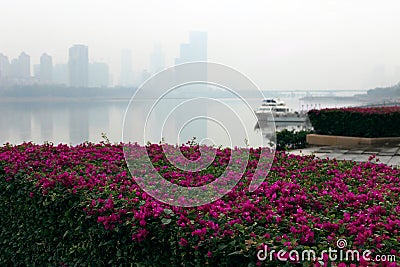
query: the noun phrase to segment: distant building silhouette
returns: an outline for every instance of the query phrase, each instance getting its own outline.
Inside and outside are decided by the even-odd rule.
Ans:
[[[164,53],[160,44],[156,44],[154,47],[153,51],[150,58],[150,73],[153,74],[154,74],[164,69],[165,67],[165,57]]]
[[[131,50],[127,49],[123,49],[121,53],[121,64],[120,81],[120,85],[123,86],[132,86],[134,85],[134,81],[132,65],[132,55]]]
[[[180,49],[180,57],[175,60],[175,64],[180,64],[195,61],[207,61],[207,32],[193,31],[194,32],[190,32],[190,34],[189,43],[185,44],[181,44]]]
[[[31,76],[31,72],[30,67],[31,69],[30,62],[30,56],[28,55],[24,52],[22,52],[19,56],[17,62],[17,77],[22,78],[28,78]]]
[[[96,62],[89,64],[89,87],[108,87],[109,83],[109,68],[107,63],[103,63]]]
[[[0,78],[3,77],[2,80],[6,79],[10,85],[13,84],[28,85],[32,84],[31,69],[30,60],[30,56],[23,52],[18,57],[11,60],[11,63],[7,63],[9,59],[3,55],[0,58],[1,63],[0,64],[0,72],[2,72]]]
[[[207,32],[195,31],[190,32],[189,43],[185,43],[180,45],[180,57],[175,59],[175,65],[186,63],[199,61],[203,61],[203,62],[207,61]],[[196,74],[197,79],[207,81],[207,68],[205,64],[202,70],[196,69]],[[204,90],[206,87],[201,88],[199,86],[200,90]]]
[[[11,60],[10,69],[10,75],[12,78],[16,78],[20,77],[19,70],[19,64],[18,59],[15,58]]]
[[[53,82],[53,68],[52,57],[45,53],[40,57],[40,65],[39,78],[41,83],[44,84],[49,84]]]
[[[10,63],[8,57],[0,53],[0,78],[5,78],[9,76],[10,76]]]
[[[89,66],[88,59],[88,47],[84,45],[75,45],[69,49],[69,63],[68,61],[69,68],[69,85],[73,87],[88,87],[88,70]]]

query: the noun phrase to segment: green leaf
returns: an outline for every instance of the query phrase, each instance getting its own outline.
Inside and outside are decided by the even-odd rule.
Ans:
[[[164,213],[168,215],[174,214],[172,213],[174,212],[170,209],[166,209],[168,208],[164,209]]]
[[[69,231],[68,229],[64,234],[63,237],[64,238],[68,235]]]
[[[244,253],[241,251],[234,251],[236,252],[229,253],[228,256],[236,255],[240,255]]]
[[[172,220],[167,218],[163,218],[161,221],[163,225],[167,225],[171,223]]]

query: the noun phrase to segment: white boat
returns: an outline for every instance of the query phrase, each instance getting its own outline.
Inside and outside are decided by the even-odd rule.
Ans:
[[[255,112],[256,115],[260,124],[260,126],[265,125],[269,121],[273,121],[276,123],[306,123],[308,118],[306,113],[304,112],[291,111],[284,101],[277,99],[272,98],[268,98],[263,100],[261,105]]]

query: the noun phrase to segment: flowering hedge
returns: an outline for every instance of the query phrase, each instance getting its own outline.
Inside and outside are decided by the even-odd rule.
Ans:
[[[85,144],[74,146],[25,143],[17,146],[7,145],[0,149],[0,265],[57,266],[91,265],[96,266],[112,265],[120,266],[279,266],[283,264],[276,259],[264,261],[257,260],[257,252],[265,245],[272,249],[314,249],[318,251],[336,247],[336,241],[340,238],[346,238],[348,249],[369,249],[375,254],[391,254],[400,256],[400,196],[400,170],[383,164],[369,162],[363,163],[317,159],[310,156],[298,156],[278,152],[268,177],[257,190],[251,193],[247,190],[261,150],[250,148],[250,156],[245,174],[234,189],[220,200],[195,208],[172,207],[155,200],[141,190],[130,176],[124,158],[122,145],[96,144]],[[170,165],[162,154],[160,145],[146,146],[154,165],[168,180],[179,183],[189,180],[191,184],[201,184],[215,179],[223,170],[229,159],[231,149],[218,149],[215,161],[206,169],[198,173],[180,171]],[[198,158],[198,146],[182,146],[181,151],[189,158]],[[315,262],[303,262],[304,266],[320,264]],[[361,262],[356,265],[371,266],[370,262]],[[396,263],[386,263],[382,266],[396,266]]]
[[[391,107],[359,108],[348,108],[313,110],[311,110],[307,113],[314,129],[317,134],[363,137],[400,137],[400,106],[395,106]]]

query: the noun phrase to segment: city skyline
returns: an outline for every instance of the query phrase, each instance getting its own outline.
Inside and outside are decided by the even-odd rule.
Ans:
[[[44,51],[52,56],[54,65],[67,62],[68,54],[67,47],[73,44],[83,43],[91,49],[89,61],[104,62],[108,64],[114,85],[119,83],[121,49],[126,48],[132,50],[132,70],[140,74],[144,68],[150,71],[150,59],[154,44],[161,43],[165,56],[165,67],[171,66],[179,54],[180,44],[188,42],[188,32],[199,30],[208,32],[208,59],[234,68],[248,76],[263,90],[276,89],[363,89],[396,84],[400,79],[400,36],[395,33],[400,31],[399,2],[394,0],[385,0],[378,2],[370,0],[328,1],[309,0],[299,1],[258,1],[251,4],[222,0],[217,2],[208,0],[197,3],[189,3],[180,0],[164,1],[159,0],[110,2],[106,1],[50,1],[4,0],[0,12],[0,30],[2,37],[0,52],[14,59],[24,50],[36,63]]]
[[[0,86],[1,84],[1,78],[12,78],[7,84],[62,84],[74,87],[106,87],[113,86],[136,87],[151,76],[162,70],[166,67],[165,62],[165,56],[161,43],[156,43],[150,56],[149,61],[148,69],[144,68],[138,71],[133,71],[132,64],[134,61],[132,57],[132,51],[124,48],[121,52],[121,67],[120,74],[110,73],[108,62],[89,61],[90,49],[87,45],[81,44],[75,44],[69,47],[68,58],[67,62],[53,65],[53,57],[45,52],[39,57],[40,64],[31,64],[30,56],[24,52],[21,52],[18,58],[10,60],[7,56],[0,53]],[[194,61],[207,61],[207,33],[199,31],[191,31],[189,34],[189,43],[184,43],[180,45],[180,50],[179,57],[175,59],[175,64],[179,64]],[[118,76],[119,80],[111,82],[113,76]],[[18,79],[24,78],[23,83]]]

